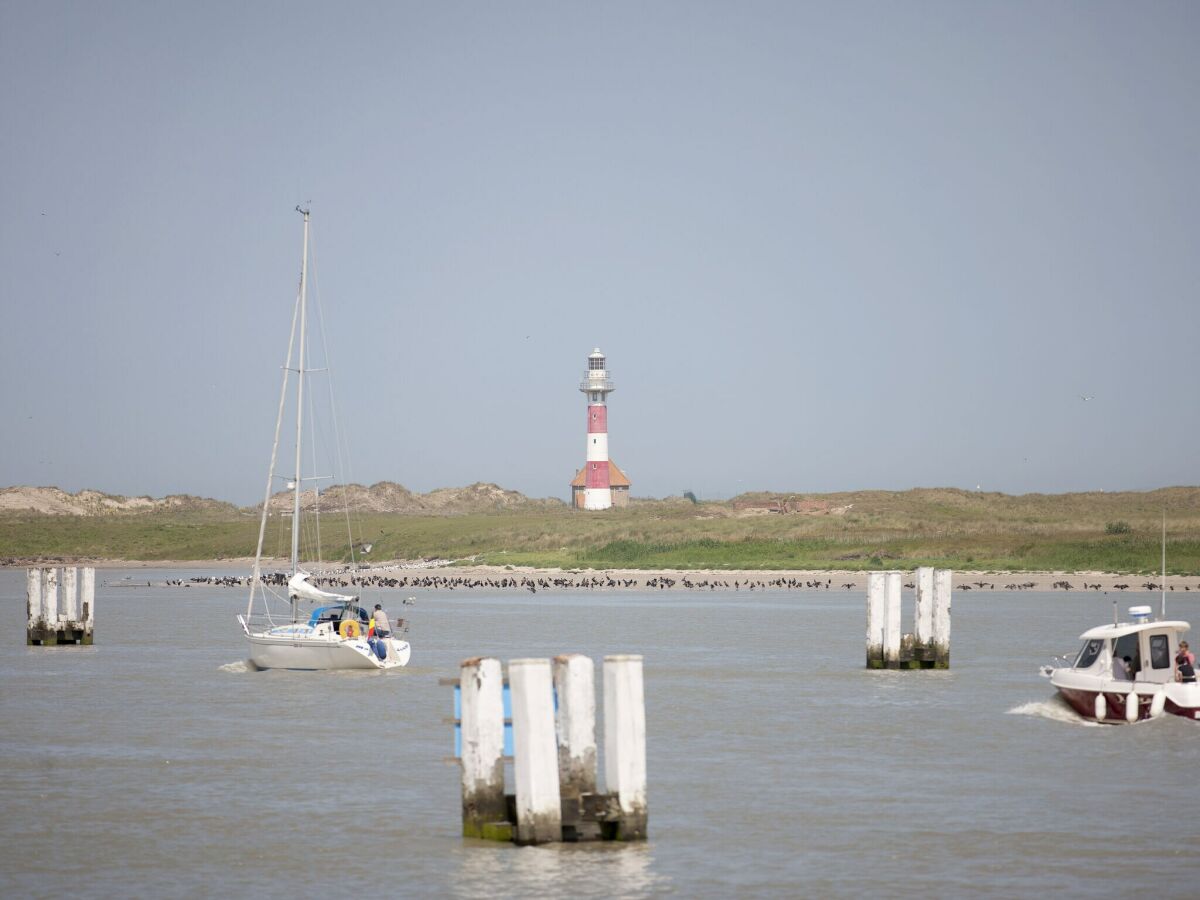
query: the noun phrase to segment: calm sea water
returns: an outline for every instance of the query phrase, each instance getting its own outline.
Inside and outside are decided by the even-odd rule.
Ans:
[[[956,593],[950,672],[871,672],[863,669],[864,598],[860,592],[584,593],[380,592],[387,608],[412,620],[413,665],[390,674],[249,672],[235,615],[245,604],[241,589],[135,587],[191,572],[97,571],[97,644],[91,648],[24,647],[24,571],[0,571],[0,845],[0,893],[4,896],[529,896],[851,896],[873,893],[907,896],[1190,896],[1200,889],[1200,726],[1172,716],[1133,727],[1087,727],[1056,701],[1036,666],[1073,648],[1083,628],[1111,619],[1111,598],[1098,595]],[[645,654],[651,840],[642,846],[565,845],[524,849],[464,840],[459,836],[458,771],[442,760],[451,752],[451,691],[436,684],[469,655],[546,656],[565,652]],[[1200,596],[1171,595],[1172,616],[1200,622]]]

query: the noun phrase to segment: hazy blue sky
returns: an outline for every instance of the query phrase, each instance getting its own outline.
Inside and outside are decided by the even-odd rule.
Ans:
[[[3,317],[0,482],[135,493],[188,492],[248,503],[261,496],[301,246],[296,202],[312,201],[319,292],[356,481],[396,480],[416,490],[487,480],[537,496],[560,495],[584,457],[585,403],[576,386],[593,345],[607,352],[618,390],[610,398],[610,448],[638,495],[954,486],[1014,492],[1138,488],[1197,483],[1197,286],[1200,282],[1200,3],[873,3],[72,3],[0,1],[0,300]]]

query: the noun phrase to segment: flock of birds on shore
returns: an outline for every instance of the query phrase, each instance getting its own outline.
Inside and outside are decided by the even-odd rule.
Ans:
[[[672,578],[661,574],[646,578],[615,578],[611,576],[555,577],[506,576],[498,578],[432,575],[399,577],[380,575],[349,574],[333,576],[313,576],[308,583],[324,588],[372,587],[379,588],[416,588],[430,590],[517,589],[536,594],[538,590],[571,589],[613,589],[617,588],[663,590],[679,587],[689,590],[829,590],[834,587],[832,579],[805,579],[786,577],[771,579],[724,580],[713,578],[694,580],[686,576]],[[251,581],[251,576],[196,576],[188,579],[170,579],[165,584],[170,586],[208,585],[230,587],[248,587]],[[286,573],[262,573],[259,580],[266,585],[285,587],[290,576]],[[976,581],[953,586],[956,591],[998,590],[995,582]],[[1011,591],[1035,590],[1039,586],[1033,580],[1000,585],[1001,589]],[[1050,585],[1052,590],[1078,590],[1069,580],[1059,580]],[[1160,591],[1163,585],[1148,581],[1139,586],[1146,591]],[[1103,591],[1102,584],[1084,581],[1082,590]],[[836,586],[849,591],[857,586],[855,582],[841,582]],[[1121,583],[1112,585],[1114,590],[1125,591],[1131,588],[1131,584]],[[903,587],[914,590],[915,584],[908,581]],[[1184,585],[1182,590],[1190,591],[1192,586]],[[1174,592],[1174,584],[1166,587]]]

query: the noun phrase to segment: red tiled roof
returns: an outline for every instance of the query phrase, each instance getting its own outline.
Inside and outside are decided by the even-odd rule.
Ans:
[[[617,467],[615,463],[610,460],[609,463],[610,483],[610,487],[615,488],[620,487],[629,488],[631,484],[630,480],[621,469]],[[585,485],[585,474],[583,469],[580,469],[570,483],[570,487],[575,488],[583,488]]]

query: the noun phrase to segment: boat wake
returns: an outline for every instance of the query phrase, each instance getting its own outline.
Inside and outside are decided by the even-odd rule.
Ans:
[[[254,672],[259,670],[250,660],[246,659],[224,664],[219,667],[219,671],[236,674]]]
[[[1034,717],[1047,719],[1068,724],[1090,727],[1102,727],[1100,723],[1084,719],[1059,696],[1055,696],[1047,700],[1027,702],[1008,710],[1008,714]]]

